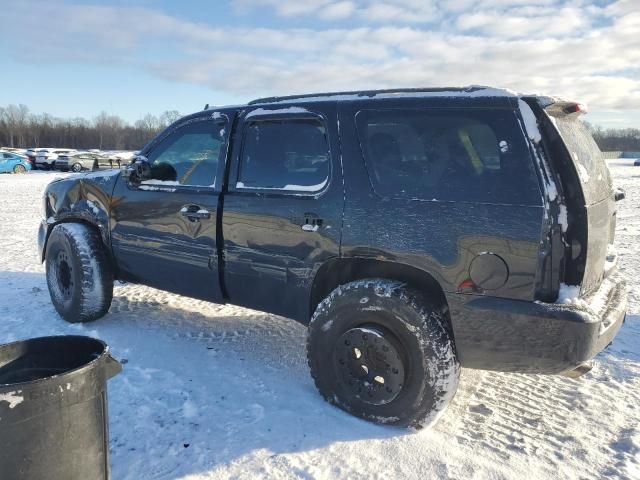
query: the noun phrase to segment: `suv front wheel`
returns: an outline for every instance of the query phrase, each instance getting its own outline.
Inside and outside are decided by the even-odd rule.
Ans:
[[[113,272],[99,234],[87,226],[79,223],[62,223],[54,227],[47,242],[45,257],[46,277],[52,302],[58,313],[67,321],[73,323],[93,321],[105,315],[111,304],[113,293]]]
[[[407,288],[399,282],[377,279],[366,279],[337,287],[317,308],[309,325],[307,348],[309,366],[317,387],[325,399],[352,414],[374,422],[419,428],[435,422],[454,396],[457,388],[460,370],[452,338],[447,327],[446,307],[432,303],[420,292]]]

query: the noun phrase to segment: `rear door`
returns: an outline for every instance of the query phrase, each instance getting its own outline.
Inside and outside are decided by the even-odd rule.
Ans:
[[[117,261],[121,277],[169,291],[211,301],[222,301],[219,280],[217,241],[217,210],[227,149],[228,127],[232,119],[231,114],[216,112],[205,116],[191,118],[165,132],[164,136],[144,153],[151,163],[152,178],[136,186],[121,174],[114,190],[111,209],[111,230],[113,251]]]
[[[335,103],[320,103],[308,108],[271,106],[246,110],[240,118],[234,143],[229,180],[229,191],[225,195],[222,221],[225,253],[224,266],[225,287],[231,302],[301,320],[308,320],[309,306],[307,301],[314,276],[321,264],[330,258],[339,256],[340,237],[344,196],[341,169]]]

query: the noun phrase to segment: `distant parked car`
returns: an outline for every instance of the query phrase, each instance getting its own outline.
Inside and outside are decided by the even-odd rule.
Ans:
[[[91,151],[85,151],[66,154],[59,155],[55,163],[55,169],[63,171],[70,171],[79,172],[83,170],[93,170],[103,168],[109,169],[119,167],[118,163],[111,158],[102,153],[94,153]]]
[[[33,148],[32,148],[25,150],[25,154],[32,168],[32,169],[36,169],[36,163],[37,149]]]
[[[111,161],[113,168],[119,168],[125,166],[140,152],[137,151],[111,151],[107,152],[103,152],[103,155],[107,156]]]
[[[55,167],[55,163],[59,155],[72,153],[77,151],[74,149],[48,148],[44,148],[36,150],[36,158],[35,162],[37,167],[41,167],[45,169],[51,169]]]
[[[27,157],[14,153],[5,151],[0,151],[0,173],[25,173],[30,170],[31,170],[31,166],[27,158]]]
[[[27,150],[22,148],[5,147],[0,150],[7,152],[14,153],[16,153],[21,155],[25,155]]]
[[[634,162],[634,166],[640,166],[640,159],[636,159]]]

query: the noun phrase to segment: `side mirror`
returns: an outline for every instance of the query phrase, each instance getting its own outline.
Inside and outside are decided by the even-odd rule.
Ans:
[[[128,179],[130,183],[137,184],[146,179],[150,178],[151,174],[151,168],[150,164],[148,160],[145,156],[141,155],[136,155],[131,161],[128,166],[124,169],[123,176]]]

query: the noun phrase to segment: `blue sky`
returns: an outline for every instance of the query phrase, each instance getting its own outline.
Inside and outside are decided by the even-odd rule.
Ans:
[[[0,57],[5,72],[0,78],[0,104],[25,103],[33,112],[47,112],[59,117],[92,117],[103,110],[132,122],[146,114],[175,109],[185,114],[201,109],[205,103],[218,104],[240,103],[264,95],[352,89],[483,84],[568,97],[589,103],[588,121],[610,127],[640,126],[640,0],[335,0],[101,1],[0,1]]]

